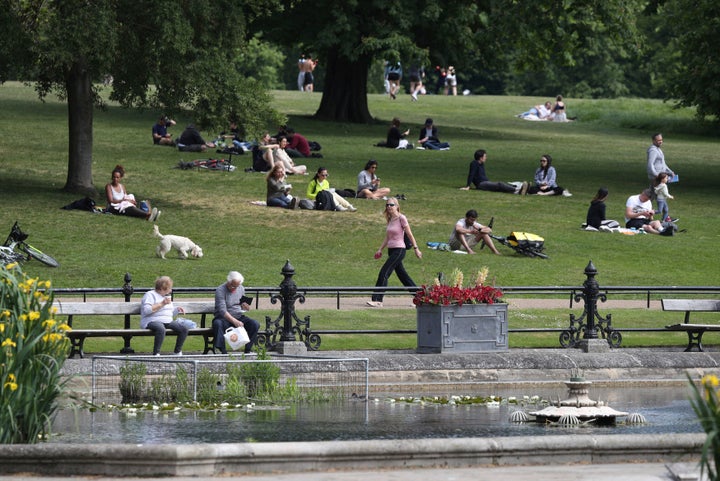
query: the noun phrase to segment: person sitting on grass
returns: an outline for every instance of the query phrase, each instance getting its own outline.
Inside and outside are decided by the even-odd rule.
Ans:
[[[172,134],[169,134],[167,131],[168,126],[172,126],[176,125],[176,122],[164,115],[159,118],[158,122],[154,125],[152,129],[152,133],[153,143],[156,145],[175,146],[175,143],[172,138]]]
[[[437,127],[433,125],[433,121],[431,118],[427,118],[424,126],[420,131],[418,143],[420,144],[419,148],[431,150],[449,150],[450,144],[446,142],[441,142],[438,137],[438,132]]]
[[[292,186],[285,183],[286,177],[284,166],[280,163],[276,163],[266,177],[267,191],[266,202],[268,207],[280,207],[290,209],[296,208],[297,199],[289,194]]]
[[[524,195],[527,191],[528,187],[528,183],[523,181],[519,188],[512,184],[501,182],[490,182],[485,171],[485,164],[487,160],[487,152],[483,149],[478,149],[474,155],[474,160],[470,163],[466,186],[459,189],[464,190],[470,190],[472,184],[476,189],[481,190],[497,192],[501,192]]]
[[[645,189],[640,194],[629,197],[626,202],[625,218],[626,224],[626,228],[633,229],[643,230],[648,233],[655,234],[659,234],[664,230],[660,221],[652,219],[655,213],[652,208],[651,197],[652,193],[649,189]]]
[[[179,150],[185,152],[204,152],[209,148],[215,148],[215,144],[204,140],[200,133],[193,124],[189,124],[185,129],[177,140],[177,145]]]
[[[476,210],[472,209],[466,212],[465,217],[457,221],[448,242],[451,250],[463,250],[471,254],[477,253],[473,249],[480,241],[484,242],[494,254],[501,255],[501,253],[496,249],[490,236],[492,229],[477,222],[478,214]]]
[[[540,160],[540,165],[537,169],[534,176],[534,185],[530,186],[527,191],[527,194],[542,195],[562,195],[568,197],[572,195],[569,191],[557,185],[556,181],[557,177],[556,169],[552,165],[552,157],[548,154],[544,154]]]
[[[358,174],[357,195],[358,198],[376,199],[382,199],[389,195],[391,191],[390,188],[384,187],[380,187],[380,179],[376,176],[376,172],[378,164],[377,160],[371,159],[366,164],[363,171]]]

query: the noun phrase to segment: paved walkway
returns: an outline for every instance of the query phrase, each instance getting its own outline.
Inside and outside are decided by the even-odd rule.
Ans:
[[[571,480],[576,481],[655,481],[681,480],[686,481],[700,480],[699,471],[696,466],[689,464],[666,465],[661,463],[640,463],[634,464],[567,465],[555,466],[523,466],[417,469],[340,471],[278,474],[235,476],[220,475],[214,478],[229,481],[411,481],[423,480],[444,481],[520,481],[524,480],[541,481]],[[17,475],[15,476],[0,476],[0,480],[17,481],[66,481],[68,477],[44,477]],[[71,478],[77,480],[106,481],[138,481],[144,478],[81,476]],[[188,481],[197,481],[198,477],[174,477],[170,478],[152,478],[157,480]]]

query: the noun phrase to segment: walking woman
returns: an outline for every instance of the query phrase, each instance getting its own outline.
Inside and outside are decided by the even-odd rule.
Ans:
[[[406,217],[400,213],[400,207],[397,199],[388,199],[386,203],[384,214],[387,222],[386,233],[382,244],[375,254],[376,259],[381,258],[383,249],[388,247],[388,258],[379,272],[376,287],[386,287],[390,275],[394,271],[403,285],[407,287],[412,287],[416,285],[403,266],[403,262],[406,252],[405,235],[409,240],[417,258],[422,259],[422,254],[414,237]],[[369,306],[379,308],[383,307],[382,301],[384,296],[383,292],[374,292],[372,300],[367,302]]]

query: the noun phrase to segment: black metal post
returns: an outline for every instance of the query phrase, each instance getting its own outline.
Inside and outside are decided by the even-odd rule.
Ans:
[[[598,299],[604,303],[607,299],[606,294],[600,292],[599,284],[595,278],[598,272],[591,260],[583,271],[586,276],[582,292],[574,295],[575,302],[584,301],[584,308],[581,316],[577,319],[574,314],[570,314],[570,328],[560,333],[560,344],[564,347],[577,347],[581,339],[588,340],[598,339],[600,333],[612,348],[621,346],[622,334],[611,327],[611,313],[604,318],[599,315],[597,308]]]
[[[594,278],[597,274],[597,270],[591,260],[589,262],[584,271],[587,278],[583,284],[583,296],[585,303],[585,312],[587,319],[587,324],[583,338],[586,339],[597,339],[598,335],[595,326],[595,317],[597,314],[597,302],[599,291],[598,281]],[[604,295],[603,297],[603,303],[605,300]]]
[[[293,328],[294,307],[297,291],[297,287],[293,277],[295,273],[294,267],[290,263],[288,259],[282,270],[282,274],[284,278],[280,285],[280,290],[283,322],[283,327],[280,341],[294,341],[296,340]]]
[[[124,277],[124,284],[122,290],[126,302],[131,302],[131,297],[134,291],[134,287],[132,285],[132,278],[130,274],[126,273]],[[130,346],[131,338],[129,337],[124,337],[124,346],[119,353],[126,354],[131,354],[135,352]],[[126,314],[124,321],[124,329],[131,329],[131,316]]]
[[[297,287],[293,278],[295,271],[288,259],[282,270],[284,278],[279,287],[279,294],[272,295],[270,299],[272,305],[280,301],[281,307],[279,316],[273,320],[266,315],[266,330],[258,334],[258,344],[265,345],[268,350],[276,350],[278,342],[292,342],[298,340],[304,343],[309,350],[317,350],[321,342],[320,336],[312,332],[310,328],[310,315],[300,320],[295,311],[295,302],[305,303],[305,295],[297,292]]]

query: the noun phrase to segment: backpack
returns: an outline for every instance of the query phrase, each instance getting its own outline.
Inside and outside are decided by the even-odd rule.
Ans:
[[[665,236],[673,236],[677,231],[678,233],[678,227],[675,223],[668,221],[663,221],[662,224],[663,229],[660,233],[660,235]]]
[[[336,208],[332,193],[327,190],[321,190],[317,195],[315,201],[315,210],[327,210],[334,211]]]
[[[318,142],[314,141],[308,141],[309,146],[311,151],[312,151],[316,152],[321,150],[322,148],[320,144]]]
[[[313,210],[315,209],[315,205],[313,201],[308,199],[301,199],[298,203],[299,208],[302,209],[309,210]]]

